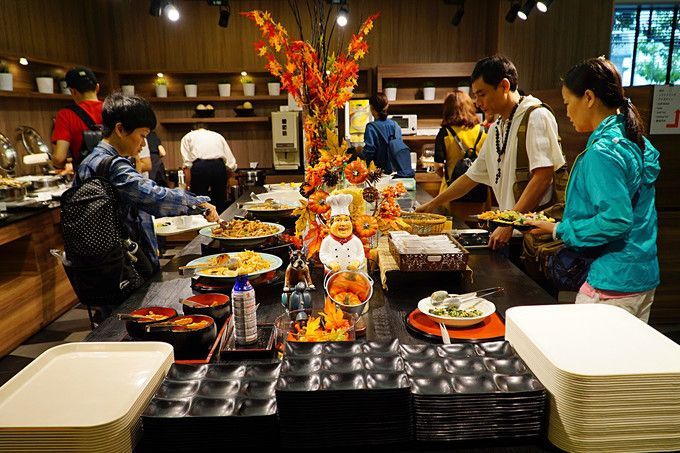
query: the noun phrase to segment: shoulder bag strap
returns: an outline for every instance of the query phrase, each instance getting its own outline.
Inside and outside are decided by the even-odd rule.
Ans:
[[[91,131],[99,131],[100,129],[92,118],[83,108],[76,104],[71,104],[67,108],[75,113]]]

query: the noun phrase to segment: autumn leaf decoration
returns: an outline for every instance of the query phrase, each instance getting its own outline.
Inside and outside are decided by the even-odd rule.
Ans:
[[[311,316],[305,324],[296,321],[292,331],[288,333],[287,341],[312,342],[341,341],[349,341],[350,338],[349,333],[350,325],[349,320],[345,318],[345,314],[339,309],[331,301],[327,300],[323,311],[319,313],[318,317]]]

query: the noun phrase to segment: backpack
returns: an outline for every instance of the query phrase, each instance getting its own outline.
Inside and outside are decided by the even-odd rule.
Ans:
[[[451,126],[446,127],[448,134],[447,138],[451,137],[458,147],[462,154],[461,158],[456,162],[450,177],[446,182],[447,187],[451,185],[456,179],[465,174],[477,157],[477,147],[483,135],[484,131],[480,125],[479,133],[472,148],[466,148]],[[464,196],[456,200],[466,202],[484,202],[487,200],[488,188],[484,185],[478,185]],[[448,152],[447,154],[446,164],[448,165]],[[447,140],[445,138],[445,144],[448,146]]]
[[[125,216],[120,207],[117,191],[109,181],[110,170],[114,156],[107,156],[98,166],[93,176],[83,181],[81,185],[68,189],[61,197],[61,222],[66,260],[64,267],[76,294],[84,305],[117,305],[124,301],[135,289],[139,288],[154,271],[153,267],[139,245],[130,238],[124,223]]]
[[[79,155],[75,166],[77,168],[86,156],[93,151],[97,144],[102,140],[103,136],[102,125],[97,125],[90,115],[81,107],[75,103],[66,107],[76,114],[83,122],[87,126],[89,130],[83,131],[83,140],[79,151]]]
[[[387,158],[388,156],[387,168],[382,169],[388,174],[394,171],[397,173],[396,177],[400,178],[415,177],[415,172],[411,165],[410,153],[411,151],[409,147],[404,143],[402,139],[397,139],[394,128],[391,129],[390,134],[388,138],[381,134],[377,128],[376,129],[378,132],[386,142],[388,147]]]

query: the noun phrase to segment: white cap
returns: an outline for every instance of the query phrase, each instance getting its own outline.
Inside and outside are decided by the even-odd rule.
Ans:
[[[338,194],[336,195],[332,195],[327,197],[326,202],[330,207],[331,217],[339,215],[345,215],[350,216],[349,207],[353,200],[353,196],[349,194]]]

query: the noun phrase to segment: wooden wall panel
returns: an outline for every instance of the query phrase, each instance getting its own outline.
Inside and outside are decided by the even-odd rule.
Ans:
[[[147,15],[148,1],[132,0],[111,3],[110,7],[115,41],[115,64],[116,69],[215,70],[260,70],[263,61],[254,54],[252,43],[260,37],[255,26],[237,12],[258,9],[268,9],[294,36],[298,35],[287,1],[279,0],[245,0],[232,2],[232,12],[229,27],[225,29],[217,26],[218,8],[209,6],[203,1],[185,1],[178,4],[182,14],[181,20],[176,23]],[[449,24],[456,8],[438,0],[419,1],[407,0],[363,0],[350,2],[350,22],[343,33],[337,26],[334,35],[337,42],[347,43],[351,33],[357,29],[360,20],[377,11],[382,14],[368,38],[371,48],[362,66],[371,67],[386,63],[473,61],[484,55],[487,49],[486,16],[490,6],[497,5],[497,0],[486,2],[467,2],[464,19],[458,28]]]
[[[96,66],[104,65],[106,57],[99,46],[102,36],[98,34],[99,22],[104,15],[102,9],[104,0],[13,0],[0,0],[0,54],[9,54],[19,56],[26,55],[51,60]]]
[[[559,85],[560,76],[574,64],[586,58],[609,54],[612,17],[613,17],[613,2],[606,0],[570,0],[553,2],[548,12],[543,14],[534,9],[526,22],[518,18],[512,24],[505,21],[504,17],[510,4],[502,4],[499,10],[499,24],[498,51],[506,55],[516,64],[519,74],[519,88],[534,90],[555,88]]]

